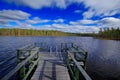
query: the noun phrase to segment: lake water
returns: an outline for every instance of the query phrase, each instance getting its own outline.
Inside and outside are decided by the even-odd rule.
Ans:
[[[1,36],[0,39],[0,78],[4,76],[7,73],[13,68],[15,67],[16,63],[16,49],[21,47],[27,44],[30,44],[36,42],[45,42],[49,44],[50,45],[63,43],[61,42],[72,42],[80,46],[84,49],[88,51],[87,68],[87,72],[91,77],[94,80],[120,80],[120,41],[110,40],[105,40],[95,39],[91,37],[76,37],[72,36],[68,37],[13,37],[5,37]],[[15,57],[14,59],[10,59],[11,57]]]

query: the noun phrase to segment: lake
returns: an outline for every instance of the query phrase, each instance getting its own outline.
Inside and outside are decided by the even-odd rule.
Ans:
[[[16,49],[28,44],[30,44],[36,42],[45,42],[50,45],[59,44],[63,42],[73,42],[75,44],[80,46],[84,49],[88,51],[87,68],[87,72],[93,80],[120,80],[120,41],[110,40],[103,40],[97,39],[90,37],[75,37],[77,36],[61,37],[44,36],[36,37],[23,37],[5,36],[1,36],[0,39],[0,78],[2,77],[12,69],[15,67],[16,63]],[[11,59],[11,57],[14,57],[14,59]]]

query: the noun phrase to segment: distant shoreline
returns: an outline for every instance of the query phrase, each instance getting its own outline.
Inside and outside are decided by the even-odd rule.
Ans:
[[[97,39],[108,40],[116,40],[120,41],[120,39],[111,38],[113,39],[109,38],[105,38],[99,37],[93,37]]]
[[[7,28],[0,28],[0,36],[11,36],[22,37],[26,37],[26,36],[30,37],[39,36],[53,36],[57,37],[66,36],[73,36],[88,37],[92,37],[100,39],[109,40],[120,40],[120,33],[119,35],[120,31],[119,29],[114,29],[106,31],[101,31],[98,33],[74,33],[66,32],[51,30],[39,30],[29,29],[25,29],[11,28],[13,29],[9,28],[11,29]]]
[[[0,36],[89,36],[93,35],[90,33],[75,33],[65,32],[53,30],[40,30],[26,29],[21,29],[15,28],[11,29],[7,28],[0,28]]]

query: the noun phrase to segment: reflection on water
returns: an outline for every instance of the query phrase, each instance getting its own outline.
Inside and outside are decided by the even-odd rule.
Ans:
[[[16,62],[16,58],[12,59],[9,58],[16,56],[16,49],[21,47],[27,44],[33,43],[36,42],[45,42],[50,45],[53,45],[58,44],[64,42],[72,42],[80,46],[86,50],[88,51],[89,55],[88,54],[87,67],[87,71],[89,75],[94,79],[92,80],[120,80],[120,41],[108,40],[103,40],[95,39],[91,37],[0,37],[0,79],[3,76],[16,65],[15,60]],[[6,62],[6,60],[9,60],[9,62]]]

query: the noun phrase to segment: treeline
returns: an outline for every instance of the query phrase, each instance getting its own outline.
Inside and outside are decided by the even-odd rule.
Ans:
[[[103,28],[105,29],[100,28],[100,30],[97,36],[97,37],[105,39],[109,39],[120,40],[120,29],[118,27],[117,29],[111,28],[112,29],[108,28]]]
[[[73,33],[73,35],[77,36],[88,37],[92,37],[96,34],[94,33]]]
[[[63,32],[59,31],[49,30],[40,30],[26,29],[18,29],[16,28],[12,29],[4,28],[0,28],[0,36],[73,36],[77,34]]]
[[[104,28],[103,30],[101,27],[99,33],[95,34],[96,33],[70,33],[58,31],[52,30],[37,30],[29,29],[25,29],[11,28],[13,29],[5,28],[0,28],[0,36],[87,36],[101,38],[105,39],[109,39],[120,40],[120,30],[118,27],[117,29],[111,28],[112,29],[108,28]]]

